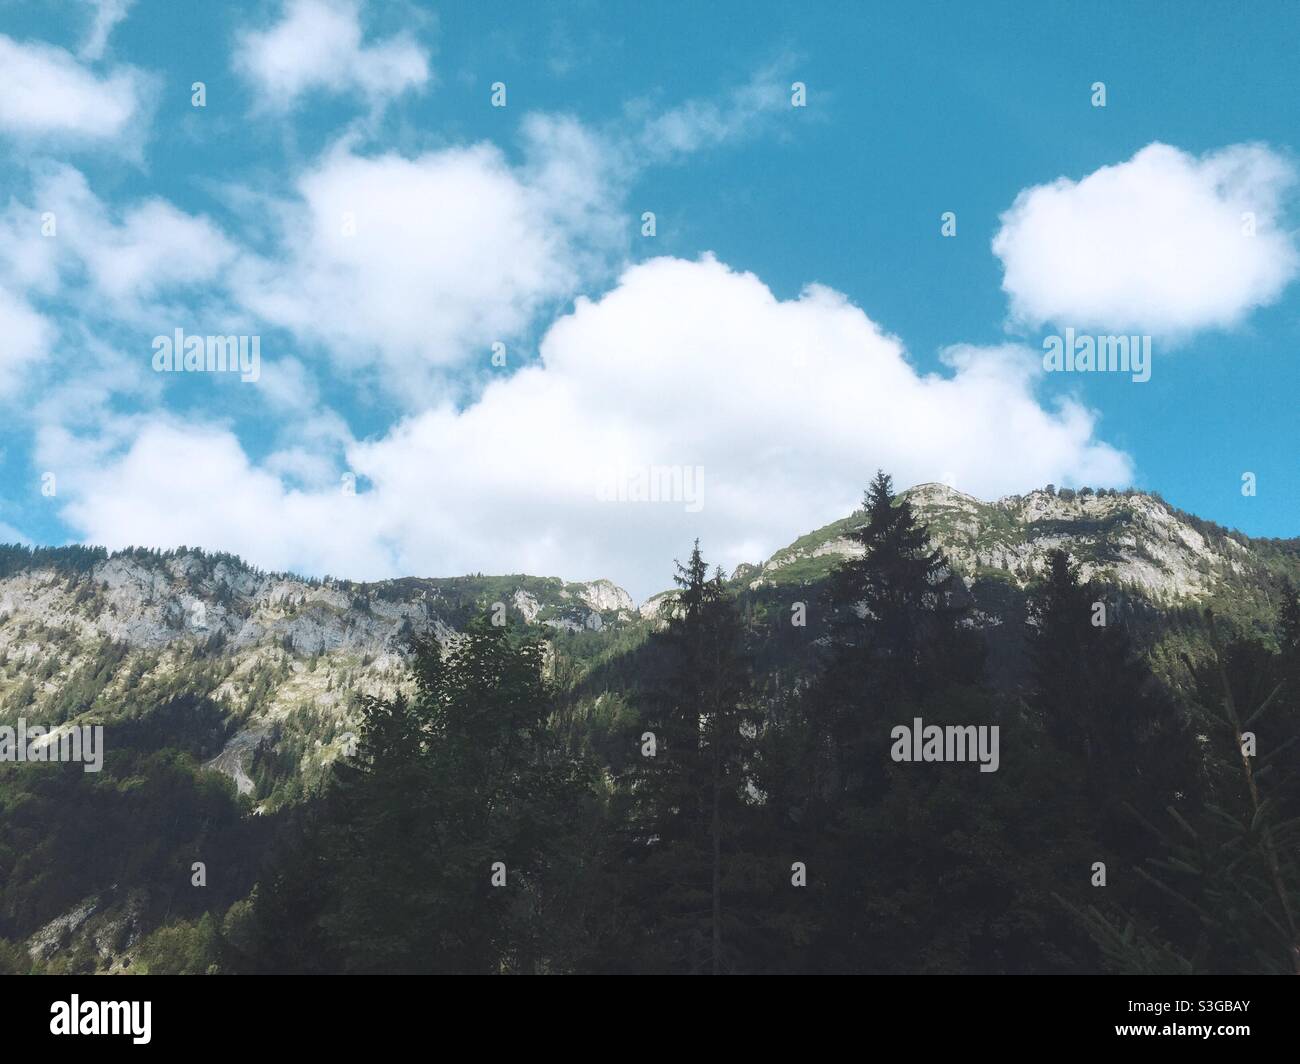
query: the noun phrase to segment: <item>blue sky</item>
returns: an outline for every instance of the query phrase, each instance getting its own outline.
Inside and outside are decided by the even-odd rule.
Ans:
[[[1154,488],[1176,505],[1255,535],[1300,535],[1295,176],[1300,104],[1291,49],[1300,14],[1293,4],[563,4],[366,4],[333,0],[217,5],[74,1],[0,9],[0,539],[226,548],[264,566],[363,578],[507,570],[615,580],[642,596],[660,588],[695,534],[722,565],[754,560],[851,509],[878,464],[903,484],[942,479],[985,499],[1049,483]],[[1042,340],[1065,331],[1152,336],[1152,375],[1042,371]],[[187,334],[257,336],[259,376],[153,371],[153,341],[182,327]],[[699,469],[699,497],[637,502],[599,487]],[[943,212],[956,212],[956,236],[940,235]],[[806,85],[806,107],[792,107],[792,83]]]

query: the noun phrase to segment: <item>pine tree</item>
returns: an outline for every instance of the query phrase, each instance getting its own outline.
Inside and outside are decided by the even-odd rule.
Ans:
[[[285,914],[285,898],[312,898],[312,926],[296,937],[314,941],[318,932],[345,970],[368,972],[528,972],[566,967],[568,957],[584,950],[579,931],[556,917],[573,915],[561,894],[571,883],[570,866],[583,863],[575,840],[596,804],[590,774],[585,764],[563,755],[548,725],[555,700],[543,676],[544,648],[539,640],[476,620],[445,651],[430,639],[415,644],[413,695],[367,699],[357,755],[337,762],[322,824],[315,825],[320,847],[267,878],[261,904],[268,912]],[[322,881],[322,899],[313,899],[312,874]],[[492,882],[499,861],[505,885]]]
[[[1281,685],[1278,696],[1278,704],[1273,716],[1276,734],[1293,759],[1297,758],[1296,746],[1300,746],[1300,591],[1288,580],[1283,586],[1282,601],[1279,610],[1279,647],[1277,678]],[[1280,780],[1275,788],[1282,815],[1300,817],[1300,772],[1295,772]]]
[[[979,639],[963,626],[969,608],[964,586],[951,570],[942,551],[931,547],[928,528],[918,521],[908,499],[895,497],[890,476],[878,471],[864,497],[867,522],[848,536],[864,550],[861,557],[848,560],[837,569],[832,582],[832,598],[841,618],[837,642],[870,660],[877,686],[919,694],[951,682],[971,682],[979,676],[983,661]]]
[[[1162,894],[1169,911],[1157,920],[1125,912],[1105,913],[1095,907],[1076,910],[1118,970],[1136,973],[1187,973],[1300,974],[1300,818],[1284,809],[1278,799],[1294,774],[1287,760],[1296,737],[1274,726],[1283,683],[1276,681],[1277,664],[1260,644],[1239,639],[1224,647],[1220,642],[1212,613],[1208,615],[1213,654],[1205,665],[1187,662],[1197,680],[1196,722],[1203,731],[1210,792],[1195,813],[1167,810],[1173,827],[1152,827],[1162,850],[1137,873]],[[1264,749],[1256,744],[1265,733],[1274,737]]]
[[[1300,591],[1288,580],[1282,586],[1282,601],[1279,612],[1280,641],[1284,658],[1290,662],[1300,657]]]
[[[908,500],[895,497],[890,476],[878,471],[865,496],[866,523],[849,535],[862,549],[862,555],[845,560],[832,575],[829,591],[831,610],[835,616],[829,657],[821,674],[800,699],[811,803],[828,802],[842,792],[862,792],[864,798],[882,785],[888,725],[906,718],[906,711],[948,685],[973,683],[982,673],[983,647],[981,636],[967,625],[969,600],[961,581],[952,573],[942,552],[930,546],[928,529],[918,521]]]
[[[1027,641],[1031,668],[1030,700],[1046,732],[1065,756],[1074,760],[1084,782],[1091,816],[1101,842],[1134,860],[1142,853],[1143,836],[1127,807],[1131,806],[1148,818],[1181,795],[1187,796],[1195,786],[1196,756],[1189,728],[1171,697],[1156,682],[1134,648],[1102,590],[1082,580],[1064,551],[1049,552],[1047,573],[1030,598]]]
[[[654,913],[656,949],[647,964],[676,970],[721,972],[734,970],[736,951],[729,939],[742,922],[728,890],[733,884],[744,890],[746,855],[739,849],[750,803],[748,788],[757,732],[742,641],[743,623],[719,571],[710,578],[697,541],[686,565],[679,565],[675,579],[679,590],[670,601],[666,630],[657,635],[664,675],[644,725],[653,737],[654,757],[644,757],[633,775],[632,839],[646,910]]]

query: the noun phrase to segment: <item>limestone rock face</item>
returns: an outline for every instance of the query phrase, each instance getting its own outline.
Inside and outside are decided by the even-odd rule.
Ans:
[[[394,639],[406,630],[440,635],[448,627],[448,617],[472,592],[460,592],[456,580],[414,579],[363,584],[310,581],[280,574],[271,575],[227,561],[217,561],[196,553],[142,559],[127,553],[111,555],[83,574],[72,575],[57,566],[35,565],[0,578],[0,648],[11,643],[22,626],[59,627],[84,640],[109,640],[135,648],[163,648],[178,642],[203,642],[218,636],[229,646],[243,650],[276,643],[303,654],[353,653],[379,655],[394,649]],[[559,580],[528,577],[484,577],[478,598],[485,609],[494,601],[504,601],[518,620],[538,624],[566,611],[580,622],[590,612],[612,615],[604,623],[617,623],[619,613],[633,614],[636,607],[628,593],[608,580],[564,584]]]
[[[68,690],[90,690],[89,702],[76,708],[93,716],[97,705],[118,704],[134,689],[194,684],[203,696],[220,700],[239,721],[238,731],[209,765],[231,776],[242,794],[254,790],[247,768],[259,743],[277,744],[275,728],[297,711],[319,716],[316,734],[304,737],[307,759],[330,760],[340,748],[331,735],[349,726],[361,696],[390,694],[406,682],[405,658],[411,636],[427,636],[447,647],[473,617],[490,614],[501,603],[510,622],[578,632],[599,631],[639,621],[629,594],[608,580],[577,583],[527,576],[406,579],[364,584],[263,573],[231,557],[194,551],[168,554],[126,550],[84,565],[50,551],[0,569],[0,720],[21,715],[41,724],[69,699]],[[105,653],[116,658],[111,674],[97,668]],[[100,675],[88,688],[86,674]]]
[[[594,611],[600,612],[625,610],[632,611],[635,604],[627,592],[608,580],[599,579],[582,585],[583,589],[580,593],[581,600]]]
[[[582,583],[522,575],[392,580],[366,584],[264,573],[230,556],[198,552],[41,552],[31,555],[0,551],[0,722],[23,715],[35,724],[92,719],[103,706],[119,705],[134,692],[191,691],[219,703],[231,724],[226,749],[207,753],[208,763],[231,776],[244,794],[254,791],[250,768],[259,744],[292,745],[306,773],[336,756],[353,730],[361,697],[393,693],[408,681],[405,663],[410,637],[424,635],[448,647],[472,619],[504,612],[508,622],[561,632],[568,638],[601,640],[623,626],[659,626],[671,590],[636,605],[626,591],[604,578]],[[992,577],[1022,588],[1043,571],[1050,549],[1068,550],[1086,576],[1129,589],[1157,606],[1196,603],[1228,587],[1267,588],[1281,571],[1300,581],[1300,546],[1254,541],[1178,511],[1145,493],[1039,490],[990,502],[929,482],[903,492],[967,586]],[[760,564],[739,565],[732,576],[733,587],[754,589],[809,584],[824,579],[841,560],[862,550],[847,536],[866,519],[860,511],[801,537]],[[991,627],[1000,623],[993,605],[982,622]]]
[[[902,492],[960,575],[968,582],[993,569],[1020,587],[1045,570],[1048,552],[1064,548],[1079,565],[1083,575],[1137,590],[1154,603],[1202,600],[1231,574],[1246,575],[1253,563],[1246,539],[1221,529],[1212,537],[1202,530],[1207,524],[1177,512],[1156,497],[1138,492],[1105,493],[1040,490],[987,503],[942,484],[926,483]],[[824,576],[842,559],[861,551],[846,535],[866,519],[861,513],[798,539],[762,564],[740,566],[733,578],[752,588]]]

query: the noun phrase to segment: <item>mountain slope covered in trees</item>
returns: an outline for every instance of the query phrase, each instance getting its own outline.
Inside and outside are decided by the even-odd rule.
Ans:
[[[1300,578],[1296,541],[1253,541],[1178,512],[1150,494],[1048,490],[987,504],[934,484],[895,495],[881,476],[857,514],[802,538],[761,564],[710,575],[698,547],[679,570],[677,589],[637,608],[615,585],[509,576],[355,584],[262,574],[225,555],[5,548],[0,558],[0,723],[105,724],[109,752],[102,775],[73,766],[0,765],[0,965],[17,970],[945,971],[1270,970],[1291,964],[1295,939],[1295,785],[1298,611],[1288,581]],[[999,729],[1000,767],[897,762],[890,730],[913,721]],[[1258,753],[1232,756],[1258,718]]]

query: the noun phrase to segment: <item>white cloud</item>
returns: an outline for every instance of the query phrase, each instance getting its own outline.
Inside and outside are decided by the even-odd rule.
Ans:
[[[214,223],[201,216],[191,215],[156,197],[114,209],[94,195],[82,173],[70,166],[37,164],[28,202],[12,199],[0,216],[0,396],[14,397],[26,381],[41,381],[40,401],[23,406],[24,414],[71,425],[90,415],[113,394],[155,400],[164,380],[150,370],[151,337],[181,327],[191,332],[232,333],[247,321],[222,298],[220,281],[238,251]]]
[[[245,255],[231,272],[233,294],[240,304],[265,321],[289,330],[306,348],[323,347],[335,364],[413,410],[446,392],[461,369],[487,369],[494,342],[505,342],[512,367],[528,354],[518,345],[552,309],[580,292],[609,282],[638,222],[622,203],[629,185],[647,166],[675,161],[690,152],[749,136],[763,117],[788,104],[774,75],[768,70],[728,93],[725,105],[696,100],[657,115],[645,104],[616,128],[596,132],[570,116],[532,113],[520,121],[516,158],[487,141],[415,154],[363,152],[355,132],[345,135],[296,178],[292,197],[259,200],[258,225],[268,212],[278,221],[270,246],[261,256]]]
[[[620,203],[639,167],[743,135],[776,106],[760,80],[733,98],[737,114],[695,104],[601,137],[565,116],[525,117],[518,160],[485,143],[417,154],[363,153],[349,136],[296,178],[292,197],[269,202],[276,223],[257,253],[230,240],[215,223],[156,198],[110,207],[68,166],[39,171],[29,204],[10,203],[0,226],[18,237],[11,255],[0,245],[0,285],[17,294],[0,311],[28,324],[25,364],[32,365],[46,303],[71,300],[81,309],[60,319],[60,340],[87,357],[32,406],[38,468],[58,471],[61,517],[91,543],[202,546],[236,552],[263,566],[363,578],[494,570],[614,578],[644,596],[669,582],[672,557],[701,535],[710,558],[728,566],[759,559],[802,532],[851,511],[877,465],[904,483],[943,479],[985,497],[1053,483],[1111,485],[1131,480],[1129,459],[1096,439],[1094,415],[1070,401],[1048,409],[1035,397],[1039,356],[1015,346],[949,349],[945,374],[920,376],[900,345],[839,293],[813,285],[797,299],[780,301],[756,278],[710,260],[660,259],[629,269],[601,299],[582,299],[544,335],[540,362],[520,370],[520,341],[575,293],[610,283],[633,222]],[[262,385],[245,393],[257,408],[221,406],[206,419],[167,413],[155,405],[169,384],[148,371],[148,350],[119,350],[166,327],[227,332],[232,307],[261,325],[286,328],[309,352],[268,356]],[[359,442],[326,403],[329,367],[370,378],[413,412],[381,435]],[[634,476],[648,467],[704,470],[700,504],[603,502],[598,489],[617,468]],[[365,56],[354,5],[299,3],[253,44],[278,49],[296,18]],[[314,87],[338,88],[338,69],[288,48],[277,67],[249,71],[278,81],[288,100]],[[445,384],[468,368],[486,371],[494,339],[511,344],[510,367],[466,407],[451,400]],[[256,453],[222,412],[258,422]],[[58,215],[57,240],[34,236],[41,210]],[[339,489],[343,473],[357,476],[357,495]],[[134,403],[104,402],[129,386]]]
[[[276,359],[266,367],[259,379],[259,395],[279,412],[300,415],[316,406],[319,401],[319,394],[314,380],[303,362],[290,354]]]
[[[150,88],[150,79],[135,68],[118,65],[100,77],[64,49],[36,42],[20,43],[0,33],[0,131],[23,137],[49,136],[131,145],[139,138],[146,94]]]
[[[74,527],[94,529],[86,540],[116,549],[131,545],[164,543],[233,551],[261,566],[357,578],[358,570],[373,572],[383,557],[379,532],[358,497],[343,495],[336,478],[332,489],[309,492],[286,488],[280,477],[249,462],[237,437],[225,427],[188,424],[166,416],[138,422],[127,449],[107,459],[98,442],[53,431],[43,432],[39,450],[41,465],[58,471],[60,495],[70,498],[62,514]],[[99,454],[99,461],[79,458],[87,451]]]
[[[161,198],[148,198],[116,211],[97,197],[80,171],[65,165],[40,170],[28,207],[13,205],[0,222],[17,241],[12,254],[0,248],[0,275],[25,279],[32,287],[50,295],[70,284],[88,283],[94,298],[82,311],[82,317],[108,317],[120,322],[166,313],[155,304],[170,293],[216,282],[238,253],[236,247],[211,220],[184,212]],[[46,214],[53,216],[51,235],[40,235]]]
[[[777,76],[780,69],[792,65],[788,57],[780,63],[773,64],[759,71],[747,82],[731,89],[722,100],[694,99],[646,119],[633,144],[638,158],[666,161],[710,147],[743,139],[751,135],[763,120],[779,114],[800,114],[792,109],[789,78]]]
[[[609,576],[643,596],[668,584],[672,559],[700,535],[709,557],[728,567],[763,556],[806,530],[850,512],[877,465],[894,473],[900,485],[951,476],[960,488],[988,497],[1047,483],[1123,484],[1132,476],[1128,458],[1094,439],[1094,417],[1073,403],[1046,410],[1032,394],[1040,371],[1036,354],[1017,348],[955,348],[946,354],[952,375],[918,375],[898,343],[837,292],[814,286],[796,300],[780,301],[753,275],[736,273],[710,258],[695,263],[665,257],[633,268],[599,301],[582,300],[542,341],[543,362],[492,384],[468,409],[439,406],[405,420],[381,439],[349,446],[346,467],[359,476],[360,493],[297,490],[249,460],[230,432],[155,420],[135,434],[128,448],[73,475],[65,516],[90,542],[200,545],[235,551],[262,565],[371,578],[395,575],[525,571],[579,578]],[[704,467],[702,508],[690,513],[690,499],[657,503],[601,501],[600,490],[610,469],[652,466]],[[278,471],[306,460],[302,454],[285,457]],[[64,446],[63,457],[75,462],[77,447]]]
[[[0,400],[10,397],[19,391],[25,381],[28,367],[46,352],[54,331],[47,321],[24,301],[0,287]]]
[[[264,319],[292,330],[298,337],[324,345],[340,365],[353,370],[379,365],[381,385],[405,402],[419,402],[447,369],[475,358],[486,368],[493,341],[509,342],[523,333],[546,303],[570,295],[617,238],[620,228],[608,205],[606,168],[598,142],[573,121],[533,116],[524,125],[524,163],[513,167],[492,144],[452,148],[411,158],[391,153],[366,158],[341,144],[298,181],[299,200],[284,206],[277,258],[247,261],[236,274],[235,288],[244,304]]]
[[[159,199],[149,199],[125,211],[119,224],[108,224],[98,232],[74,233],[72,238],[100,294],[120,303],[154,299],[169,289],[211,283],[236,254],[233,246],[208,219],[192,216]]]
[[[259,94],[259,104],[274,110],[290,110],[304,94],[320,91],[331,95],[357,91],[374,107],[409,90],[423,87],[430,78],[428,54],[406,31],[368,44],[364,43],[360,17],[361,5],[355,0],[288,0],[281,19],[266,29],[241,32],[235,45],[235,66]]]
[[[1030,327],[1046,323],[1110,331],[1130,331],[1178,337],[1199,329],[1232,327],[1254,308],[1272,303],[1296,274],[1298,259],[1292,235],[1281,226],[1282,200],[1296,180],[1294,166],[1264,145],[1238,145],[1198,157],[1155,142],[1123,164],[1101,168],[1077,182],[1064,178],[1022,191],[1004,216],[992,248],[1004,265],[1003,289],[1010,295],[1012,315]],[[1255,217],[1255,235],[1243,232],[1243,216],[1250,211]]]
[[[35,426],[75,426],[82,430],[93,429],[100,431],[119,420],[113,412],[113,398],[122,397],[151,408],[162,399],[167,381],[166,375],[153,372],[150,363],[151,350],[142,343],[125,347],[108,342],[85,324],[64,322],[57,345],[39,380],[40,384],[24,408],[25,419]]]
[[[134,0],[84,0],[94,9],[93,18],[79,51],[79,55],[84,59],[99,60],[105,52],[109,38],[114,28],[125,19],[134,4]]]

